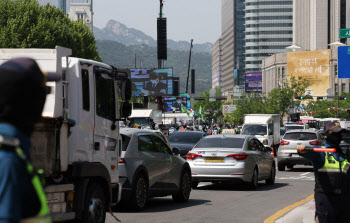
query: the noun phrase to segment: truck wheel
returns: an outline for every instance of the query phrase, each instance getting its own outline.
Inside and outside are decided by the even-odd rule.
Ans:
[[[105,195],[103,191],[104,191],[101,185],[97,183],[90,183],[88,187],[84,205],[83,220],[83,222],[92,223],[103,223],[105,222],[107,205],[106,204],[106,200]]]
[[[133,191],[132,193],[130,205],[129,204],[130,209],[132,209],[136,211],[140,211],[144,210],[146,204],[147,196],[147,185],[145,177],[141,174],[136,177],[135,184],[133,187]]]
[[[172,195],[174,201],[177,202],[187,202],[189,199],[191,191],[191,179],[188,171],[184,171],[181,176],[180,183],[180,188],[176,194]]]
[[[278,170],[281,171],[285,171],[285,165],[282,163],[278,163]]]
[[[270,177],[270,178],[265,180],[266,184],[271,185],[273,185],[275,182],[276,168],[274,163],[271,168]]]
[[[250,183],[249,184],[250,189],[252,190],[256,190],[258,186],[258,171],[256,167],[255,166],[252,178]]]

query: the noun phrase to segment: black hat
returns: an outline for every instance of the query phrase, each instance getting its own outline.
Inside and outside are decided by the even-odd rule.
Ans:
[[[340,123],[336,121],[332,121],[334,122],[330,122],[326,124],[325,129],[325,133],[328,133],[326,132],[331,131],[333,133],[337,133],[344,130],[344,129],[340,127]]]
[[[28,136],[34,128],[34,124],[40,120],[46,97],[46,81],[56,81],[61,78],[55,73],[50,73],[42,72],[35,60],[28,58],[16,58],[7,61],[0,66],[0,122],[6,122],[15,126]]]

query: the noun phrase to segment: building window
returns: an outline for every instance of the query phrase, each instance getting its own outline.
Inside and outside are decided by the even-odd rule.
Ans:
[[[77,14],[77,19],[84,19],[84,13],[77,13],[76,16]]]
[[[335,93],[338,93],[338,84],[335,84]]]
[[[338,75],[338,71],[337,64],[335,64],[334,67],[334,73],[336,77]]]
[[[284,80],[285,70],[284,66],[283,68],[282,66],[282,80]]]
[[[342,93],[346,92],[345,91],[345,83],[342,83]]]

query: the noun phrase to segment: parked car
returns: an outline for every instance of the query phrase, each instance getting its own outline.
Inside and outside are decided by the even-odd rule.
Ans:
[[[176,147],[180,149],[180,156],[184,158],[186,158],[186,154],[198,143],[198,141],[202,139],[205,135],[203,132],[195,131],[177,131],[170,135],[168,139],[170,143],[172,148]]]
[[[291,169],[295,165],[299,164],[304,165],[311,165],[311,162],[307,159],[301,156],[299,156],[296,149],[298,145],[312,146],[317,145],[321,146],[323,142],[323,138],[319,130],[301,129],[299,130],[291,130],[286,132],[282,140],[281,140],[277,159],[278,165],[278,171],[284,171],[286,166]]]
[[[162,138],[162,137],[153,131],[130,128],[123,128],[120,132],[122,139],[122,153],[119,162],[120,182],[123,183],[122,190],[122,202],[126,203],[128,207],[137,210],[143,210],[145,206],[147,197],[155,197],[172,195],[174,201],[181,202],[185,202],[189,200],[191,189],[191,170],[189,165],[184,159],[179,156],[180,152],[178,148],[171,150],[169,146]]]
[[[265,180],[267,184],[274,184],[275,180],[275,162],[273,156],[269,153],[272,151],[270,147],[265,147],[256,137],[247,135],[214,135],[203,138],[187,155],[187,159],[190,165],[192,172],[192,187],[196,188],[199,182],[220,182],[224,181],[235,182],[243,182],[248,184],[252,189],[256,189],[258,185],[258,181]]]

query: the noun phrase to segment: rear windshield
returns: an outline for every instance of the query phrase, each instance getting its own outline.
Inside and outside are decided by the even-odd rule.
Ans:
[[[125,135],[121,134],[122,138],[122,151],[126,151],[127,149],[131,138]]]
[[[304,129],[304,126],[300,125],[297,125],[293,126],[286,126],[284,127],[288,130],[295,129]]]
[[[187,132],[185,132],[189,134],[185,134],[179,133],[179,134],[175,132],[175,133],[172,134],[168,139],[170,143],[183,143],[196,144],[202,137],[202,135],[200,134],[191,134]]]
[[[243,138],[235,138],[225,137],[221,137],[219,138],[204,138],[193,148],[243,148],[244,143],[245,139]]]
[[[317,139],[317,137],[316,133],[297,132],[292,132],[294,133],[286,133],[284,137],[283,138],[283,139],[288,140],[313,140]]]

